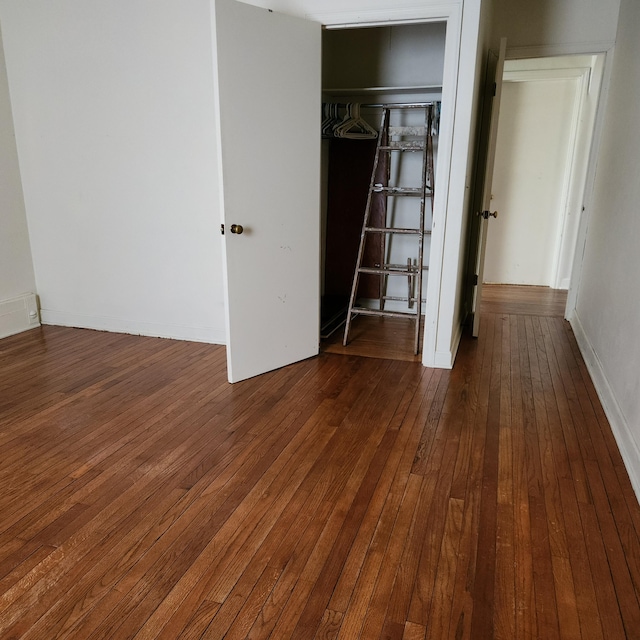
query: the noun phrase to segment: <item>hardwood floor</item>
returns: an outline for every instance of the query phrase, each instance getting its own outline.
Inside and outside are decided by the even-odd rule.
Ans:
[[[507,311],[485,312],[478,341],[464,337],[453,371],[426,369],[417,363],[329,354],[235,385],[227,385],[223,347],[47,326],[0,341],[0,637],[42,639],[149,638],[416,639],[640,638],[640,510],[610,430],[568,325],[558,316]]]
[[[323,352],[346,355],[381,358],[411,362],[421,362],[423,356],[414,354],[414,321],[401,318],[385,317],[360,316],[354,319],[350,332],[350,337],[348,346],[343,346],[344,325],[327,339],[322,341],[321,348]]]
[[[414,355],[414,322],[409,320],[394,318],[360,316],[355,319],[352,325],[349,344],[345,347],[342,343],[344,331],[344,325],[321,343],[321,347],[324,352],[331,353],[417,362],[422,362],[422,354]],[[483,288],[482,313],[506,313],[514,315],[527,314],[541,316],[563,316],[566,304],[567,292],[539,286],[499,285],[485,284]],[[421,321],[421,334],[423,330],[424,320]]]
[[[567,292],[539,286],[503,285],[483,284],[481,309],[482,313],[506,313],[518,315],[553,316],[563,317],[567,299]]]

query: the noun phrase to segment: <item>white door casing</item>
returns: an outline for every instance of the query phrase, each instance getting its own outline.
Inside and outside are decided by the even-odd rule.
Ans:
[[[217,123],[220,196],[223,226],[223,269],[226,304],[228,379],[233,383],[318,354],[320,282],[320,223],[319,219],[320,171],[321,35],[320,24],[230,0],[216,0],[213,21]],[[243,233],[231,233],[231,225],[242,225]]]
[[[543,285],[558,289],[568,288],[579,220],[583,203],[588,154],[591,142],[599,86],[602,55],[574,55],[512,60],[505,62],[504,82],[493,186],[495,199],[494,204],[503,214],[489,232],[484,282]]]

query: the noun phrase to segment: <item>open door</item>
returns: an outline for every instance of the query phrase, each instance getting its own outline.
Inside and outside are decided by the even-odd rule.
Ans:
[[[489,218],[498,216],[497,211],[491,212],[491,194],[496,147],[504,65],[506,51],[507,39],[502,37],[498,57],[489,60],[490,65],[495,67],[495,71],[491,74],[491,68],[488,68],[487,77],[487,84],[494,90],[487,93],[493,97],[485,103],[490,105],[490,118],[488,132],[486,140],[486,161],[482,189],[481,207],[478,213],[480,217],[480,223],[475,273],[475,286],[472,309],[473,315],[473,324],[472,333],[473,337],[479,337],[480,309],[484,272],[484,266]]]
[[[320,260],[320,116],[321,94],[321,25],[231,0],[215,0],[214,35],[217,64],[215,81],[218,110],[217,116],[227,328],[228,381],[236,382],[318,354],[319,340]]]

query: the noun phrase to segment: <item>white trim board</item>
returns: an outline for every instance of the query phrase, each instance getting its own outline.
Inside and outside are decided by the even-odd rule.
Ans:
[[[606,41],[599,42],[559,44],[550,45],[511,47],[507,50],[506,60],[517,59],[554,57],[568,55],[586,55],[604,53],[613,48],[616,42]]]
[[[598,103],[594,120],[592,137],[587,165],[582,210],[578,227],[569,288],[565,313],[565,318],[570,319],[574,313],[576,308],[582,273],[584,254],[591,210],[591,204],[597,166],[598,151],[600,147],[604,123],[604,118],[612,71],[613,59],[613,49],[600,52],[601,58],[601,74]]]
[[[382,26],[415,22],[446,21],[457,15],[460,10],[458,3],[443,4],[436,5],[411,7],[373,9],[323,12],[311,12],[304,15],[308,19],[319,22],[327,28],[356,28],[370,26]]]
[[[637,499],[640,503],[640,449],[634,439],[628,424],[608,381],[599,359],[588,338],[578,316],[574,313],[569,320],[580,350],[613,433]]]
[[[462,324],[459,324],[453,336],[450,349],[448,350],[437,350],[433,356],[433,360],[423,361],[423,366],[445,369],[452,369],[454,365],[456,356],[463,333],[464,328]]]
[[[42,324],[97,330],[146,336],[224,345],[226,341],[225,329],[219,330],[207,327],[196,327],[140,321],[135,321],[111,317],[97,316],[42,309],[41,312]]]
[[[0,338],[6,337],[40,326],[38,314],[36,294],[29,293],[18,297],[0,301]]]

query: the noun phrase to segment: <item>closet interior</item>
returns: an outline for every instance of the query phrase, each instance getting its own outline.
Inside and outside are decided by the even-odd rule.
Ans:
[[[413,336],[415,323],[403,317],[417,312],[416,304],[423,312],[428,291],[432,197],[425,198],[423,219],[421,279],[418,276],[416,234],[406,233],[368,233],[360,263],[373,273],[360,274],[355,298],[358,308],[387,311],[390,318],[359,315],[353,318],[349,341],[344,336],[366,209],[372,210],[369,226],[411,229],[419,225],[420,213],[416,198],[389,194],[377,201],[373,186],[401,185],[420,186],[426,154],[415,148],[416,153],[387,154],[384,162],[376,160],[377,137],[382,125],[383,107],[391,107],[392,127],[419,127],[424,121],[424,109],[398,108],[419,104],[429,105],[432,115],[430,142],[433,165],[437,165],[438,130],[444,63],[446,24],[439,22],[326,30],[323,34],[322,177],[322,231],[321,336],[325,350],[363,353],[361,345],[366,344],[369,352],[373,343],[367,336],[384,326],[387,331],[377,331],[410,356],[414,355]],[[402,274],[389,273],[389,265],[408,265]],[[421,280],[421,292],[415,291]]]

